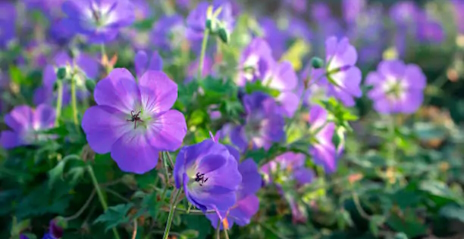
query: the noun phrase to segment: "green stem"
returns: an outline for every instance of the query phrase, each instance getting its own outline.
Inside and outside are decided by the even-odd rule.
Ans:
[[[395,121],[393,116],[389,116],[388,129],[388,139],[389,143],[388,152],[388,161],[387,161],[389,166],[393,166],[395,163],[396,146],[395,137]]]
[[[78,126],[78,113],[77,104],[76,89],[76,85],[74,75],[71,79],[71,101],[73,112],[73,120],[75,125]]]
[[[226,228],[224,228],[223,233],[224,231],[224,235],[226,239],[229,239],[228,232]]]
[[[63,85],[61,80],[58,80],[57,83],[58,88],[57,89],[58,96],[57,97],[56,112],[56,116],[54,125],[57,126],[58,126],[60,117],[61,115],[62,104],[63,92]]]
[[[96,177],[92,168],[91,165],[87,165],[87,169],[91,178],[91,179],[96,191],[101,204],[105,212],[106,210],[107,212],[108,206],[101,190]],[[120,239],[119,235],[115,227],[112,228],[112,229],[114,236],[116,239]]]
[[[177,205],[177,203],[178,199],[181,194],[182,190],[178,190],[171,205],[170,210],[168,217],[166,226],[164,234],[163,239],[168,239],[169,234],[173,218]]]
[[[220,239],[220,226],[221,220],[218,220],[217,226],[216,229],[216,239]]]
[[[198,67],[198,74],[197,78],[198,80],[202,79],[202,74],[204,62],[204,59],[206,51],[207,43],[209,35],[209,30],[207,29],[205,29],[203,38],[201,52],[200,57],[200,61]]]

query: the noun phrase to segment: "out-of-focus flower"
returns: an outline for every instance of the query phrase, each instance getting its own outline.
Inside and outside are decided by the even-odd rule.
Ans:
[[[189,64],[189,66],[187,68],[187,77],[185,81],[187,83],[191,81],[196,77],[198,72],[199,62],[200,59],[198,59]],[[201,71],[201,76],[204,78],[209,75],[212,74],[214,62],[213,61],[211,58],[205,55],[202,72]]]
[[[50,138],[51,137],[40,132],[51,128],[54,126],[55,118],[55,110],[51,107],[47,105],[41,104],[35,110],[25,105],[17,106],[8,114],[4,118],[5,124],[12,129],[1,132],[0,139],[1,145],[7,149],[25,145],[33,145]]]
[[[334,36],[341,37],[346,33],[338,19],[333,16],[331,11],[329,7],[326,3],[322,2],[316,2],[311,8],[311,17],[313,21],[317,24],[317,26],[314,32],[314,38],[312,42],[312,49],[315,55],[323,55],[323,46],[327,38]]]
[[[252,41],[243,51],[240,60],[239,69],[240,69],[237,81],[239,86],[244,86],[248,82],[253,82],[257,80],[261,80],[263,85],[279,91],[280,93],[277,100],[282,106],[287,117],[292,117],[297,108],[299,99],[294,91],[298,83],[298,78],[292,66],[287,60],[279,63],[275,62],[273,58],[271,49],[267,42],[259,38]]]
[[[192,204],[203,211],[209,209],[213,209],[219,211],[226,211],[236,203],[236,192],[240,185],[242,177],[238,169],[237,161],[229,151],[227,147],[208,139],[198,144],[183,147],[177,156],[174,168],[174,176],[177,189],[183,188],[187,198]]]
[[[0,4],[0,48],[2,48],[6,46],[11,40],[15,38],[16,34],[15,32],[16,16],[16,9],[14,4],[9,2],[3,2],[1,3]]]
[[[455,15],[455,19],[458,31],[460,34],[464,34],[464,14],[461,13],[464,11],[464,1],[460,0],[451,0],[452,5],[453,3],[453,8]]]
[[[62,228],[58,225],[57,224],[53,219],[50,223],[49,230],[49,232],[44,235],[42,239],[59,239],[63,237],[63,228]]]
[[[211,16],[208,12],[208,8],[211,6],[206,2],[200,2],[193,11],[191,11],[186,20],[187,26],[187,30],[186,35],[189,40],[194,41],[198,41],[202,39],[207,26],[207,20],[212,25],[217,26],[211,30],[216,30],[216,27],[223,28],[229,35],[232,31],[235,23],[232,12],[232,7],[231,3],[227,1],[216,0],[213,2]],[[213,17],[217,11],[220,11],[218,15],[215,18]]]
[[[272,55],[272,51],[268,43],[264,40],[260,38],[256,38],[244,49],[242,53],[240,58],[239,69],[239,74],[237,80],[237,84],[240,86],[245,86],[247,82],[253,82],[264,79],[267,73],[271,71],[271,70],[274,65],[274,61]]]
[[[150,70],[144,73],[137,83],[131,73],[127,69],[117,68],[110,72],[108,76],[97,84],[94,93],[95,100],[98,105],[88,108],[82,119],[82,126],[89,144],[94,151],[101,154],[111,152],[111,156],[116,162],[122,171],[142,174],[154,168],[157,164],[159,151],[175,150],[180,147],[187,130],[185,119],[181,112],[171,109],[177,98],[177,85],[163,72]]]
[[[363,10],[366,4],[366,0],[343,0],[342,3],[342,11],[344,19],[347,23],[354,23]]]
[[[290,37],[303,39],[304,40],[308,43],[310,43],[311,39],[312,39],[313,35],[307,22],[300,18],[296,17],[292,18],[288,26],[288,33]]]
[[[134,13],[135,13],[133,5],[129,0],[68,0],[63,3],[62,8],[63,12],[68,16],[64,19],[66,24],[77,33],[85,35],[90,42],[97,43],[103,43],[108,42],[116,38],[120,28],[128,26],[132,24],[135,18]]]
[[[310,147],[309,152],[312,156],[315,163],[322,166],[326,173],[333,173],[336,169],[338,152],[332,140],[333,135],[335,130],[335,124],[332,122],[328,122],[327,113],[325,109],[318,105],[315,105],[311,107],[309,119],[310,127],[310,132],[312,139],[312,143]]]
[[[416,17],[420,10],[418,6],[412,1],[401,1],[403,2],[398,2],[393,5],[390,9],[389,13],[390,17],[394,22],[396,24],[400,26],[406,26],[412,24],[416,21]]]
[[[19,237],[19,239],[29,239],[29,237],[23,234],[20,234]]]
[[[417,65],[411,64],[407,65],[401,61],[397,60],[392,60],[388,61],[384,61],[379,64],[376,72],[369,73],[365,83],[374,87],[368,94],[369,98],[373,100],[375,110],[382,114],[397,113],[413,113],[419,108],[423,100],[423,91],[426,86],[426,78],[421,69]]]
[[[266,17],[261,19],[260,19],[259,23],[263,31],[263,38],[268,44],[272,46],[272,56],[276,59],[280,59],[280,58],[285,51],[287,46],[286,45],[287,41],[289,40],[289,36],[287,32],[282,30],[278,28],[277,23],[271,18]]]
[[[305,221],[307,220],[307,216],[303,206],[297,202],[291,191],[302,186],[312,182],[314,175],[313,171],[305,167],[305,155],[291,152],[287,152],[278,156],[274,159],[261,167],[261,170],[264,175],[265,182],[268,184],[272,184],[276,185],[279,192],[288,202],[291,208],[293,221],[295,223]]]
[[[416,22],[417,20],[416,37],[419,41],[426,42],[439,43],[443,41],[445,37],[443,28],[439,22],[433,19],[424,12],[421,12],[417,17]]]
[[[163,66],[163,62],[161,56],[156,52],[153,53],[150,59],[148,57],[147,53],[144,51],[138,51],[135,56],[134,61],[135,69],[137,78],[141,78],[145,72],[149,70],[158,71],[162,71]]]
[[[284,0],[284,3],[288,4],[295,12],[300,13],[305,13],[307,9],[307,1],[305,0]]]
[[[34,103],[37,104],[46,103],[51,104],[55,99],[53,92],[55,82],[57,81],[57,75],[56,73],[59,68],[65,68],[70,75],[74,72],[74,79],[78,90],[78,98],[84,98],[89,95],[85,87],[85,82],[88,78],[94,80],[98,75],[100,67],[98,61],[93,57],[84,53],[79,53],[74,60],[65,52],[63,51],[57,54],[54,59],[54,65],[47,65],[45,68],[43,73],[42,84],[34,93]],[[65,104],[69,103],[71,93],[69,84],[64,85],[63,102]]]
[[[230,135],[231,140],[242,152],[248,148],[260,148],[269,149],[272,143],[280,141],[284,136],[284,130],[283,130],[285,122],[280,108],[276,103],[274,99],[266,94],[259,92],[254,92],[253,94],[244,96],[243,101],[246,114],[246,120],[245,125],[236,126],[232,131]]]
[[[336,37],[330,37],[326,42],[326,64],[325,75],[322,77],[321,84],[327,88],[327,94],[341,100],[344,105],[349,106],[353,106],[355,103],[353,97],[359,97],[363,94],[360,88],[361,77],[362,79],[361,72],[355,65],[357,60],[357,54],[356,50],[349,42],[348,38],[344,38],[339,41]],[[319,69],[314,71],[320,71]]]
[[[186,30],[182,16],[177,14],[167,16],[162,16],[155,24],[153,29],[151,33],[151,42],[157,49],[162,50],[169,50],[179,48],[185,38],[184,37]]]
[[[251,217],[259,210],[259,198],[255,195],[262,185],[262,179],[255,162],[251,159],[247,159],[240,163],[239,152],[234,148],[230,146],[227,146],[228,150],[237,162],[239,171],[242,177],[242,180],[236,193],[236,203],[227,211],[218,213],[224,218],[220,226],[221,230],[225,225],[227,230],[232,227],[235,223],[242,227],[249,224]],[[216,214],[206,214],[207,218],[211,221],[213,227],[216,228],[219,219],[221,218]]]
[[[134,12],[135,20],[137,21],[141,21],[151,17],[153,17],[153,13],[152,9],[153,9],[150,5],[149,1],[145,0],[133,0],[131,1],[133,4],[134,8]]]

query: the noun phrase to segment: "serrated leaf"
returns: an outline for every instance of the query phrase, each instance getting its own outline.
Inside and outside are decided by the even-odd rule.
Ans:
[[[129,211],[133,206],[132,202],[127,204],[121,204],[114,206],[110,207],[101,215],[96,219],[95,218],[94,224],[99,223],[103,223],[105,226],[105,231],[107,231],[112,228],[117,226],[120,224],[127,223],[131,220],[130,219],[127,215]]]

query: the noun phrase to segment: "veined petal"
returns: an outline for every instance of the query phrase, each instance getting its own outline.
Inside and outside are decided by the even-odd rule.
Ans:
[[[149,124],[150,129],[148,132],[150,139],[150,144],[161,151],[166,150],[176,150],[181,146],[187,131],[186,123],[183,114],[176,110],[170,110],[165,113],[161,115],[156,116],[153,122]]]
[[[158,71],[149,70],[144,73],[139,82],[140,93],[141,97],[141,101],[144,109],[149,113],[153,114],[165,112],[171,108],[175,102],[177,98],[178,91],[177,84],[170,79],[165,73]]]
[[[33,125],[35,129],[40,129],[49,128],[53,127],[56,116],[56,114],[54,108],[44,104],[40,104],[35,110],[33,117]]]

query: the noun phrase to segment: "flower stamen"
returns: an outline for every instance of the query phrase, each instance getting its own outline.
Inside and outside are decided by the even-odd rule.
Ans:
[[[126,120],[129,122],[134,122],[134,128],[135,130],[137,126],[137,122],[143,122],[141,123],[145,122],[140,118],[139,114],[140,116],[141,111],[140,111],[136,114],[134,114],[134,111],[131,111],[131,119]]]
[[[195,181],[199,183],[200,186],[204,186],[202,185],[207,182],[209,178],[205,178],[204,175],[206,174],[198,172],[197,171]]]

